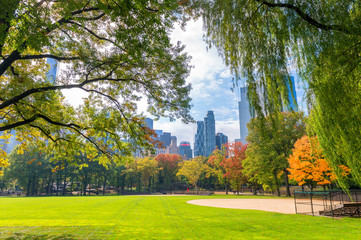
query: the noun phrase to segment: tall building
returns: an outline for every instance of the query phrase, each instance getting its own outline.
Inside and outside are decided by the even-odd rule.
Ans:
[[[164,147],[167,148],[171,143],[171,133],[167,132],[163,132],[163,133],[160,137],[160,141],[162,142]]]
[[[187,160],[191,158],[192,158],[192,150],[190,144],[190,142],[188,141],[181,141],[180,144],[179,149],[179,153],[183,158],[183,159]]]
[[[153,129],[153,120],[151,118],[147,118],[146,117],[145,122],[148,128]]]
[[[246,142],[246,138],[248,134],[247,123],[250,121],[251,117],[249,105],[249,101],[247,95],[247,87],[240,87],[240,101],[238,102],[239,112],[240,135],[240,140],[244,145]]]
[[[216,143],[217,149],[222,149],[222,145],[223,145],[227,143],[228,143],[228,137],[222,133],[217,133],[216,136]]]
[[[247,123],[250,121],[251,117],[249,105],[249,101],[247,95],[247,87],[241,87],[240,90],[240,102],[238,103],[239,109],[239,113],[240,135],[240,140],[244,145],[246,142],[246,138],[248,134]],[[298,111],[297,97],[295,87],[294,77],[290,75],[290,80],[291,81],[287,82],[288,94],[289,105],[288,107],[285,103],[280,111]],[[264,95],[260,94],[264,90],[260,87],[259,92],[259,97],[263,102],[263,96]]]
[[[175,136],[171,136],[171,143],[167,148],[167,149],[166,153],[171,154],[179,154],[179,149],[177,145],[177,137]]]
[[[298,111],[297,97],[295,87],[294,77],[292,76],[290,76],[290,82],[287,82],[288,94],[289,106],[284,106],[283,110],[290,111]],[[290,85],[291,83],[291,87]]]
[[[194,150],[194,156],[203,156],[205,155],[204,142],[204,122],[202,121],[197,121],[197,131],[195,135]]]
[[[215,120],[213,111],[208,111],[206,116],[204,119],[204,142],[205,152],[205,156],[209,156],[212,153],[216,146],[215,139]]]

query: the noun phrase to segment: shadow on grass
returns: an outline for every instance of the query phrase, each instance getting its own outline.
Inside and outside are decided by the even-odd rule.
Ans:
[[[26,239],[39,240],[46,240],[50,239],[55,240],[68,240],[77,239],[76,237],[70,234],[53,235],[47,234],[42,234],[36,235],[38,234],[17,233],[13,233],[13,235],[5,239],[8,240],[21,240]]]

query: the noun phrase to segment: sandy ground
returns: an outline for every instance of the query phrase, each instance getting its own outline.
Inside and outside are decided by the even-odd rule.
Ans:
[[[282,213],[289,214],[295,214],[295,206],[294,199],[200,199],[198,200],[192,200],[187,202],[187,203],[196,205],[205,206],[224,208],[241,209],[260,210],[265,211]],[[314,206],[314,210],[317,211],[323,210],[323,206]]]

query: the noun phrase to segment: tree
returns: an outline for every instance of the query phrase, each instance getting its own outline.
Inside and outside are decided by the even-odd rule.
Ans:
[[[245,158],[246,160],[246,153],[247,145],[244,145],[240,142],[236,142],[232,144],[226,144],[225,149],[226,147],[227,153],[226,157],[222,160],[221,165],[225,168],[225,172],[224,177],[228,179],[236,190],[238,195],[239,193],[241,184],[246,183],[246,179],[243,173],[242,174],[243,167],[242,163]]]
[[[279,188],[280,184],[278,180],[279,175],[283,174],[285,185],[286,183],[287,195],[291,195],[289,187],[288,172],[287,168],[289,167],[287,158],[291,154],[294,143],[302,136],[305,134],[305,126],[303,114],[302,112],[282,112],[280,113],[275,113],[266,117],[264,121],[259,118],[253,118],[248,125],[248,129],[249,131],[247,139],[249,145],[246,152],[247,158],[245,161],[245,174],[248,175],[246,171],[255,172],[259,172],[263,171],[265,174],[273,176],[276,189],[279,195]],[[259,169],[251,169],[250,166],[258,168]],[[257,164],[249,163],[253,161],[257,162]]]
[[[314,137],[303,136],[303,137],[297,140],[292,151],[292,155],[288,158],[290,168],[288,169],[290,173],[289,178],[297,181],[300,186],[305,184],[309,186],[311,190],[317,185],[325,186],[326,185],[330,185],[333,181],[337,180],[333,170],[329,166],[327,162],[322,153],[322,150],[319,145],[318,138]],[[343,173],[343,178],[349,174],[349,170],[346,166],[342,165],[338,166]]]
[[[162,191],[171,191],[174,186],[175,185],[173,185],[176,180],[176,175],[178,171],[179,167],[179,163],[183,160],[181,156],[177,154],[160,154],[155,157],[155,159],[158,163],[159,171],[159,177],[160,181],[159,182],[162,186]]]
[[[198,192],[198,182],[200,177],[205,170],[206,165],[205,164],[206,158],[202,156],[198,156],[194,158],[189,160],[184,161],[180,164],[180,168],[178,171],[177,176],[182,176],[186,177],[189,182],[195,187],[197,192]]]
[[[180,118],[185,122],[191,121],[189,92],[191,87],[185,81],[190,69],[189,58],[182,52],[183,46],[170,44],[169,32],[174,22],[179,20],[180,6],[174,1],[133,1],[71,0],[67,1],[33,0],[15,0],[2,3],[0,14],[0,131],[5,135],[9,134],[9,130],[16,129],[17,140],[24,143],[33,140],[46,143],[48,150],[56,150],[53,157],[66,158],[85,153],[89,157],[100,157],[100,161],[108,161],[108,158],[131,154],[134,149],[144,147],[152,150],[153,145],[151,135],[155,133],[144,125],[144,115],[137,113],[137,104],[143,96],[148,101],[148,111],[156,117]],[[84,102],[77,107],[72,106],[64,98],[61,91],[67,89],[77,89],[88,94]],[[51,64],[47,63],[47,59],[52,59],[61,64],[60,72],[55,78],[47,73]],[[0,156],[0,164],[5,167],[3,151]]]
[[[210,46],[215,46],[223,57],[226,63],[238,79],[245,76],[248,87],[248,95],[257,115],[262,117],[264,108],[269,113],[280,110],[280,97],[287,103],[287,88],[291,83],[289,78],[285,77],[290,75],[290,71],[296,70],[298,74],[308,85],[308,104],[313,106],[310,122],[314,127],[324,154],[333,166],[345,165],[350,168],[352,177],[361,185],[361,151],[360,147],[361,119],[359,112],[361,108],[361,96],[360,79],[361,67],[359,55],[361,50],[361,2],[352,0],[336,1],[290,0],[286,1],[260,0],[251,1],[245,0],[193,0],[186,3],[195,3],[190,9],[196,9],[195,12],[202,15],[206,32],[206,39]],[[264,89],[261,99],[259,93],[260,89]],[[342,172],[336,171],[337,176],[342,177]]]
[[[147,186],[149,191],[150,191],[150,178],[153,177],[154,179],[154,175],[158,173],[159,170],[157,161],[154,158],[150,157],[143,157],[145,158],[141,158],[135,159],[135,160],[133,164],[133,168],[139,176],[141,182],[143,186],[143,190],[144,192]]]
[[[213,175],[217,176],[219,183],[224,185],[225,190],[227,195],[230,182],[229,184],[229,179],[227,175],[226,176],[226,171],[225,167],[222,163],[222,161],[226,158],[227,154],[227,152],[225,146],[222,146],[222,149],[215,149],[212,153],[208,160],[210,167],[207,167],[207,176],[212,175]]]
[[[6,169],[5,173],[8,178],[18,181],[19,186],[23,188],[26,193],[26,196],[30,196],[37,195],[41,189],[41,182],[44,182],[45,174],[46,171],[50,171],[51,167],[50,165],[49,158],[45,154],[40,152],[36,146],[32,145],[22,154],[18,154],[19,147],[14,148],[11,154],[9,154],[9,159],[10,167]]]

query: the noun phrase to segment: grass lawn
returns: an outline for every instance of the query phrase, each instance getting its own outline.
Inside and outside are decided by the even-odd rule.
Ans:
[[[361,219],[353,219],[349,218],[337,219],[299,215],[292,215],[259,211],[216,208],[192,205],[185,203],[189,200],[204,198],[238,198],[238,196],[217,196],[208,197],[192,196],[132,196],[40,197],[27,198],[5,197],[0,197],[0,239],[7,239],[218,239],[339,239],[361,239]]]

